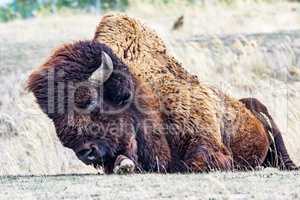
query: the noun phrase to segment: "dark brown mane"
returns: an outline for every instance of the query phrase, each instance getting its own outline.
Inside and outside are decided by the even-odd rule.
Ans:
[[[113,100],[120,101],[124,98],[128,98],[130,87],[133,84],[131,80],[124,80],[124,77],[117,76],[120,71],[129,75],[127,66],[113,53],[111,49],[104,44],[98,42],[88,41],[80,41],[72,44],[66,44],[56,50],[44,64],[31,74],[28,80],[27,88],[34,93],[38,103],[44,112],[51,118],[55,116],[60,108],[56,107],[60,103],[65,104],[68,102],[58,102],[58,93],[64,90],[65,99],[61,99],[61,101],[67,101],[68,94],[67,87],[68,86],[67,82],[75,84],[80,82],[87,81],[91,75],[101,64],[101,53],[104,51],[110,56],[113,62],[114,68],[118,73],[113,73],[108,82],[107,80],[106,87],[107,95],[111,97]],[[48,105],[49,101],[54,107]],[[113,96],[110,91],[115,91]],[[63,88],[59,88],[61,82]],[[48,92],[49,87],[53,90]],[[118,87],[120,83],[123,87]],[[122,88],[122,90],[118,90],[118,88]]]

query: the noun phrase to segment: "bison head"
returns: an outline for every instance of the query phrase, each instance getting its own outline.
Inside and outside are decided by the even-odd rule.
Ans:
[[[135,161],[136,153],[135,127],[136,117],[131,107],[131,99],[133,99],[135,84],[133,78],[129,72],[128,67],[119,60],[108,47],[101,43],[88,41],[82,41],[71,44],[67,44],[57,49],[54,53],[44,64],[31,74],[28,83],[29,90],[33,92],[42,110],[53,120],[57,134],[63,145],[74,150],[78,158],[87,164],[98,166],[104,166],[106,172],[112,172],[114,161],[117,155],[125,155]]]

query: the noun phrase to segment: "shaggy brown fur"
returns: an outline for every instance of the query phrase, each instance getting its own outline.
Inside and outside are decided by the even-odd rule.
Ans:
[[[114,165],[117,155],[121,153],[127,156],[132,160],[136,160],[136,151],[134,138],[133,128],[131,127],[133,118],[131,113],[127,110],[116,115],[109,115],[108,113],[117,109],[120,107],[119,103],[125,97],[131,96],[131,87],[134,87],[132,78],[128,71],[128,67],[121,62],[106,45],[88,41],[64,45],[56,50],[52,56],[40,67],[29,76],[28,87],[34,94],[42,110],[53,120],[57,134],[64,146],[73,149],[80,159],[80,151],[92,141],[98,145],[105,157],[101,161],[87,164],[92,164],[96,167],[104,164],[106,173],[112,173]],[[101,54],[104,50],[112,59],[115,70],[127,75],[125,78],[114,71],[109,79],[103,87],[87,80],[101,64]],[[97,105],[91,110],[87,109],[91,104]],[[110,134],[116,129],[118,130],[118,134]],[[111,86],[123,89],[116,91]],[[122,128],[115,126],[122,123]],[[114,95],[111,95],[111,91],[115,91]],[[118,100],[118,104],[114,103]]]
[[[155,32],[133,19],[123,15],[106,15],[102,20],[98,26],[95,35],[95,40],[106,44],[111,47],[118,57],[122,59],[128,66],[130,71],[136,79],[137,84],[143,84],[143,90],[150,91],[153,101],[144,102],[145,106],[160,112],[160,120],[166,128],[166,136],[170,147],[171,155],[171,160],[169,166],[170,171],[204,171],[214,168],[226,170],[232,168],[232,162],[235,168],[253,168],[262,164],[266,157],[269,145],[268,134],[265,130],[261,122],[239,101],[224,94],[220,91],[210,87],[200,82],[193,76],[186,72],[178,62],[171,56],[167,52],[165,45]],[[167,153],[157,150],[161,154]]]
[[[216,169],[222,170],[254,168],[264,163],[270,144],[268,134],[260,120],[241,102],[224,94],[220,91],[198,81],[196,77],[188,74],[174,58],[168,55],[165,45],[155,33],[135,20],[123,15],[107,15],[102,20],[97,29],[94,41],[79,42],[62,46],[51,56],[47,62],[30,75],[28,87],[36,97],[39,104],[45,113],[53,120],[58,136],[64,145],[74,150],[79,159],[88,164],[104,166],[105,172],[110,173],[114,172],[114,167],[123,170],[124,166],[116,166],[123,160],[129,159],[133,161],[137,171],[182,172],[201,172]],[[111,57],[115,69],[110,77],[102,86],[89,79],[103,61],[101,57],[103,51]]]

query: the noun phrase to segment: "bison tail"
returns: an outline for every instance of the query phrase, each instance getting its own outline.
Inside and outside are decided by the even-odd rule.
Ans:
[[[268,134],[269,134],[270,146],[268,151],[267,156],[263,164],[265,166],[277,167],[283,170],[295,170],[299,169],[290,158],[283,140],[282,135],[278,127],[269,113],[265,105],[255,98],[244,98],[239,100],[241,102],[260,120]]]

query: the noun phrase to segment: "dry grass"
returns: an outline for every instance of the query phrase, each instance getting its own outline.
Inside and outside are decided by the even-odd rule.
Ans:
[[[187,199],[191,200],[206,199],[213,200],[226,199],[289,199],[294,200],[299,199],[300,192],[298,188],[300,187],[300,179],[299,172],[287,173],[289,172],[282,172],[272,169],[267,169],[263,171],[244,173],[240,172],[236,173],[229,172],[225,173],[216,172],[208,174],[192,174],[186,175],[174,174],[170,175],[152,174],[148,174],[128,176],[96,176],[92,175],[78,176],[26,177],[3,177],[0,181],[1,190],[0,199],[47,199],[51,200],[62,199],[108,199],[112,200],[116,199],[121,200],[149,200],[166,199],[183,200]]]
[[[207,34],[213,35],[220,34],[271,32],[282,30],[292,30],[300,28],[300,5],[291,3],[277,3],[275,4],[250,4],[246,6],[236,5],[232,7],[211,6],[205,7],[188,7],[181,5],[159,8],[140,4],[128,10],[128,14],[140,18],[155,29],[166,41],[169,48],[191,73],[198,75],[200,79],[218,87],[238,98],[252,96],[261,99],[270,109],[272,114],[282,130],[290,153],[295,160],[300,164],[300,139],[297,132],[300,128],[300,81],[287,81],[287,75],[284,69],[279,78],[272,76],[274,69],[251,45],[242,46],[238,43],[233,44],[234,48],[246,52],[239,57],[224,45],[216,35],[213,46],[203,46],[192,43],[183,44],[177,41],[188,39],[194,35]],[[5,24],[0,24],[0,92],[1,96],[0,103],[0,144],[0,175],[11,174],[45,174],[94,172],[93,170],[80,163],[71,151],[62,147],[57,138],[52,124],[34,103],[32,95],[27,93],[24,89],[26,78],[31,70],[41,64],[54,48],[63,43],[92,38],[96,26],[100,18],[92,15],[75,15],[64,14],[54,17],[46,17],[23,21],[16,21]],[[184,13],[185,23],[181,30],[174,32],[170,30],[175,19]],[[290,69],[297,75],[299,66]]]

